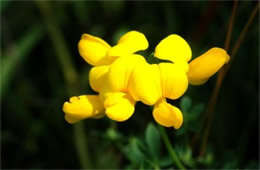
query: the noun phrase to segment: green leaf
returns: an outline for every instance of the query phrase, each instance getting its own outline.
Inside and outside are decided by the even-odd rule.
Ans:
[[[139,165],[144,161],[146,157],[142,149],[141,148],[142,146],[142,142],[137,138],[134,137],[129,139],[129,144],[127,145],[123,148],[123,152],[127,159],[129,159],[129,161],[135,165]]]
[[[190,97],[189,96],[186,96],[182,97],[182,98],[180,102],[180,107],[183,112],[188,112],[191,107],[192,103],[192,101]]]
[[[170,156],[166,156],[168,157],[161,158],[159,162],[161,168],[162,167],[163,169],[163,167],[167,167],[174,164],[174,163],[171,157]]]
[[[209,166],[213,163],[214,159],[214,154],[212,152],[208,152],[210,153],[207,153],[207,155],[203,157],[199,157],[197,160],[197,162],[198,162],[205,165],[205,166]]]
[[[188,129],[187,130],[187,125],[185,124],[179,129],[177,129],[179,130],[175,132],[176,137],[177,136],[181,136],[186,134]],[[184,120],[186,124],[186,119],[184,116]]]
[[[201,114],[204,109],[204,104],[198,104],[194,106],[191,110],[189,115],[189,119],[191,120],[195,120],[197,118],[199,118],[197,117]]]
[[[156,160],[158,159],[158,157],[160,150],[160,135],[158,129],[151,123],[149,123],[146,129],[146,132],[145,137],[146,143],[148,146],[148,150],[152,157]]]
[[[183,163],[187,166],[192,167],[190,168],[195,168],[196,164],[195,165],[195,160],[193,160],[192,156],[192,152],[191,148],[187,145],[178,145],[176,148],[177,151],[178,149],[179,156]]]
[[[119,133],[113,128],[109,128],[108,130],[107,128],[106,134],[108,138],[109,139],[113,141],[116,141],[121,139],[122,137],[123,136]]]

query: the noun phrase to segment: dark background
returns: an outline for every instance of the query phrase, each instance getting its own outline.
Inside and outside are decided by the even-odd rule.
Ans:
[[[100,37],[113,46],[122,34],[130,30],[137,30],[145,34],[149,42],[148,56],[162,39],[171,34],[181,35],[190,45],[193,53],[193,58],[198,56],[207,50],[215,46],[224,48],[228,25],[234,2],[194,1],[189,2],[153,1],[149,2],[129,1],[58,1],[24,2],[1,1],[1,168],[80,168],[81,166],[77,152],[75,138],[77,128],[73,125],[68,124],[64,119],[62,104],[72,96],[93,93],[88,84],[88,73],[90,66],[79,56],[77,44],[82,34],[87,33]],[[186,164],[186,168],[259,168],[259,12],[258,12],[247,32],[224,80],[219,95],[214,113],[207,150],[207,155],[201,160],[197,153],[202,137],[198,141],[197,145],[191,149],[192,153],[189,159],[199,163],[193,166]],[[132,138],[137,136],[142,142],[147,124],[154,121],[149,107],[138,102],[135,114],[126,122],[116,123],[106,118],[84,120],[82,124],[91,164],[90,168],[138,168],[127,157],[127,153],[123,153],[118,146],[127,147]],[[249,17],[258,2],[239,1],[236,12],[230,44],[230,53]],[[190,86],[185,96],[192,100],[193,105],[200,103],[206,107],[215,85],[217,76],[213,76],[204,86]],[[194,127],[186,131],[179,138],[176,130],[169,128],[167,130],[169,137],[176,148],[180,145],[186,144],[183,148],[188,148],[194,135],[203,131],[205,124],[201,123],[201,115],[191,123]],[[111,136],[114,132],[121,137],[115,141]],[[168,154],[162,146],[161,156]],[[172,101],[179,107],[180,100]],[[71,73],[71,67],[75,67],[76,73]],[[175,167],[173,163],[166,167],[167,168]],[[182,152],[176,151],[181,156]]]

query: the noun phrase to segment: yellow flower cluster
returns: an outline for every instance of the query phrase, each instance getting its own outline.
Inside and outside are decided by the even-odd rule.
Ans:
[[[153,114],[154,119],[160,124],[166,127],[173,127],[177,129],[183,124],[183,117],[181,111],[176,107],[168,103],[166,99],[176,99],[182,96],[188,88],[188,84],[199,85],[204,83],[226,63],[229,61],[229,56],[226,51],[220,48],[213,48],[208,51],[189,63],[192,53],[188,43],[181,37],[175,34],[170,35],[164,39],[157,45],[153,56],[162,60],[167,60],[171,62],[161,62],[158,64],[149,64],[143,56],[134,53],[148,48],[148,42],[146,38],[142,33],[135,31],[130,31],[122,36],[116,45],[112,47],[103,40],[97,37],[87,34],[83,34],[79,42],[78,46],[80,54],[86,62],[94,66],[90,71],[89,75],[89,79],[92,89],[99,93],[96,95],[85,95],[70,98],[69,102],[64,102],[63,109],[67,122],[74,123],[86,118],[99,118],[106,115],[111,119],[117,121],[124,121],[130,118],[134,112],[135,104],[138,100],[148,105],[154,105]]]

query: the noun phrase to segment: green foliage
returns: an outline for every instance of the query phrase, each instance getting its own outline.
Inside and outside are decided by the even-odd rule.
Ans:
[[[188,96],[183,96],[181,99],[180,103],[180,107],[183,114],[183,117],[184,121],[183,125],[175,134],[175,135],[180,136],[185,135],[189,132],[195,132],[199,130],[200,128],[200,123],[199,121],[201,113],[204,111],[204,104],[200,103],[192,106],[192,101],[190,97]]]
[[[187,113],[191,106],[192,106],[192,102],[191,98],[187,96],[183,96],[180,103],[180,107],[182,111]]]
[[[124,146],[123,146],[122,150],[125,156],[130,162],[130,163],[127,167],[131,169],[132,168],[137,168],[141,169],[146,168],[153,168],[158,166],[160,156],[160,148],[161,150],[160,143],[160,137],[158,129],[151,123],[149,123],[146,129],[145,138],[145,142],[143,139],[144,137],[136,138],[138,137],[130,137],[128,140],[128,144]],[[170,162],[164,159],[162,165],[163,166],[168,165],[169,163]]]
[[[160,136],[159,132],[155,126],[151,123],[149,123],[146,129],[145,138],[146,143],[148,147],[149,152],[154,159],[155,160],[159,159],[158,158],[159,153],[160,149]]]
[[[162,147],[159,142],[162,141],[160,133],[157,127],[153,123],[149,123],[146,128],[144,136],[137,137],[132,136],[132,137],[123,136],[120,132],[113,129],[109,129],[107,133],[113,133],[113,136],[118,136],[115,142],[115,137],[112,138],[108,137],[110,140],[117,143],[118,149],[123,153],[125,157],[129,162],[125,168],[128,169],[142,169],[175,168],[177,164],[173,160],[169,152],[166,151],[162,148],[166,148],[166,146]],[[192,154],[192,148],[187,144],[181,143],[183,144],[175,144],[174,149],[181,162],[188,168],[192,168],[195,169],[203,167],[214,167],[214,155],[211,149],[204,157],[194,157]],[[232,164],[229,163],[223,166],[226,167],[231,167]],[[121,145],[125,139],[127,139],[126,145]]]

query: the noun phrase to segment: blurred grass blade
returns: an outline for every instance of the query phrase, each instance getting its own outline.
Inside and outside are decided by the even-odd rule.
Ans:
[[[41,39],[42,36],[44,32],[44,30],[41,24],[39,24],[32,26],[32,27],[28,32],[23,35],[17,43],[14,43],[10,49],[7,49],[4,53],[4,55],[1,54],[1,60],[2,58],[1,67],[1,98],[2,98],[7,90],[6,88],[7,88],[11,81],[14,75],[17,70],[17,66],[21,63],[25,61],[29,55],[29,54],[34,48]]]
[[[77,73],[73,63],[73,61],[68,47],[67,47],[65,39],[60,28],[52,10],[52,5],[50,2],[44,1],[35,1],[38,6],[43,17],[46,28],[49,34],[49,38],[51,39],[52,46],[53,46],[57,56],[58,60],[63,71],[65,80],[68,85],[70,86],[68,94],[73,95],[75,92],[71,90],[76,89],[73,87],[76,82],[78,82]]]
[[[66,45],[66,41],[59,26],[58,21],[57,19],[56,21],[55,13],[52,7],[52,3],[47,1],[35,1],[41,13],[53,47],[56,53],[58,60],[63,72],[65,81],[67,86],[67,91],[69,95],[69,96],[74,95],[78,92],[76,87],[78,80],[78,75],[74,65],[73,62],[68,46]],[[74,125],[75,141],[75,147],[77,151],[79,159],[82,169],[88,169],[93,166],[92,165],[92,161],[90,161],[90,157],[88,151],[87,139],[85,133],[84,128],[84,124],[83,122],[79,122]]]

